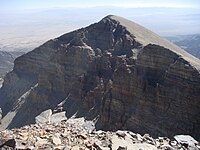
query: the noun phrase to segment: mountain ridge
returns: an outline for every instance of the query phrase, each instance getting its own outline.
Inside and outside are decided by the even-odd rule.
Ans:
[[[50,108],[53,109],[67,97],[70,96],[63,106],[67,113],[67,117],[75,116],[98,120],[96,125],[98,129],[105,129],[109,130],[126,129],[143,133],[149,133],[155,135],[164,135],[171,136],[184,132],[198,138],[198,134],[200,121],[196,114],[199,114],[200,84],[200,75],[199,71],[200,63],[194,58],[173,44],[168,48],[153,43],[143,44],[137,38],[132,31],[137,32],[143,31],[141,34],[150,41],[157,36],[151,32],[142,27],[136,31],[134,29],[137,25],[133,23],[133,29],[129,31],[132,25],[125,19],[113,16],[107,16],[99,22],[63,35],[55,39],[48,41],[39,47],[28,53],[16,59],[13,71],[7,74],[2,88],[0,90],[0,107],[2,108],[4,115],[15,112],[8,128],[18,127],[35,122],[33,118],[43,111]],[[128,22],[129,27],[122,26]],[[164,41],[160,37],[160,41]]]
[[[199,72],[200,70],[199,65],[198,65],[200,62],[200,60],[195,57],[171,42],[163,38],[160,38],[160,36],[145,28],[139,25],[121,17],[112,15],[109,15],[103,19],[107,18],[112,19],[118,21],[125,27],[132,33],[135,35],[137,40],[145,46],[150,43],[153,44],[164,46],[164,47],[169,49],[177,53],[182,57],[188,61],[193,63],[193,64]],[[194,59],[195,61],[191,60]],[[148,35],[148,37],[145,36]],[[195,63],[198,62],[198,64]],[[141,30],[142,28],[142,32]]]

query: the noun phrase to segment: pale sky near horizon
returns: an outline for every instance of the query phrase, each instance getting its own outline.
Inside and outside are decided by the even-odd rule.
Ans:
[[[14,50],[24,50],[31,49],[42,44],[43,42],[79,28],[87,26],[92,23],[97,22],[102,18],[109,14],[121,16],[133,21],[141,25],[162,36],[168,36],[200,33],[200,0],[122,0],[52,0],[0,0],[0,47],[7,51]]]
[[[12,10],[35,9],[44,8],[63,7],[88,7],[107,6],[127,7],[166,7],[185,8],[199,8],[200,6],[200,0],[122,0],[83,0],[77,0],[71,1],[73,0],[68,1],[64,0],[1,0],[0,3],[0,9],[3,10]]]

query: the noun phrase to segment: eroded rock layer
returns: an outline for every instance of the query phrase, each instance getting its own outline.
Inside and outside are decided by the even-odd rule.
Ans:
[[[61,102],[63,109],[67,111],[67,116],[83,116],[89,119],[97,119],[97,128],[113,130],[124,129],[142,133],[149,133],[153,135],[171,136],[182,133],[189,134],[199,139],[200,127],[200,60],[192,56],[173,44],[144,28],[132,22],[117,16],[107,16],[99,22],[49,41],[32,51],[16,59],[14,70],[7,74],[0,92],[0,106],[3,110],[4,119],[2,121],[7,124],[9,128],[17,127],[34,122],[34,117],[44,110],[51,108],[54,109]],[[10,112],[15,112],[11,121],[7,122]]]

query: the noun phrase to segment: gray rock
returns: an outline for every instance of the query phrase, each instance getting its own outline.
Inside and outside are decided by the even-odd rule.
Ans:
[[[119,150],[127,150],[127,147],[124,147],[120,146],[116,149]]]
[[[61,144],[61,139],[57,136],[53,136],[52,139],[53,144],[56,145],[56,146]]]
[[[126,134],[125,131],[118,130],[117,132],[116,130],[116,136],[117,134],[120,138],[121,137],[125,138]]]
[[[53,123],[58,123],[62,121],[66,121],[67,119],[66,115],[66,111],[62,111],[64,112],[60,112],[58,113],[52,114],[50,121]]]
[[[78,146],[74,146],[70,149],[73,150],[80,150],[80,147]]]
[[[111,143],[112,141],[112,149],[116,149],[116,150],[121,147],[122,148],[124,148],[128,150],[132,150],[131,149],[133,145],[132,141],[127,140],[123,138],[120,138],[116,135],[115,134],[112,138]]]
[[[189,135],[178,135],[174,136],[174,138],[177,142],[181,144],[187,148],[195,148],[198,143],[198,141],[197,141],[192,137]]]
[[[1,124],[2,114],[2,109],[0,107],[0,122]]]
[[[131,148],[129,149],[132,150],[156,150],[158,149],[154,146],[150,144],[144,143],[136,143],[138,144],[133,144]]]
[[[0,88],[1,88],[3,83],[3,79],[1,77],[0,79]]]
[[[50,123],[51,119],[52,111],[53,110],[49,109],[43,112],[35,118],[35,122],[38,124]]]
[[[181,135],[175,136],[177,141],[173,141],[166,137],[159,137],[155,139],[148,134],[144,134],[144,137],[139,134],[124,130],[119,130],[115,132],[98,130],[91,133],[89,132],[90,128],[85,128],[84,124],[87,122],[84,118],[75,118],[77,119],[70,118],[69,120],[61,122],[53,123],[52,122],[44,124],[33,124],[25,126],[21,128],[17,128],[10,130],[0,131],[0,149],[5,149],[10,147],[18,149],[36,149],[40,150],[44,149],[50,150],[57,149],[55,150],[72,149],[88,149],[107,150],[111,149],[116,150],[154,150],[158,149],[163,150],[165,149],[170,150],[184,150],[182,149],[196,150],[199,148],[198,143],[195,139],[190,136]],[[155,143],[152,142],[155,141]]]
[[[85,121],[85,125],[84,123],[83,127],[88,130],[88,133],[92,133],[95,129],[95,125],[93,121]]]
[[[35,145],[37,146],[41,146],[47,144],[48,142],[48,140],[47,139],[43,139],[39,137],[36,137],[36,141]]]

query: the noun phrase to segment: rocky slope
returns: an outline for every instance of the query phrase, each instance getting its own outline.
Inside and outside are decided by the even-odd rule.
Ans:
[[[94,123],[87,121],[83,118],[77,118],[75,119],[72,118],[61,121],[60,119],[51,120],[55,122],[48,122],[40,124],[33,124],[29,125],[16,129],[0,131],[0,147],[2,150],[6,149],[35,150],[142,150],[140,149],[147,150],[184,150],[196,150],[200,149],[200,145],[195,139],[190,136],[186,135],[176,135],[171,141],[169,138],[165,137],[152,138],[151,136],[147,134],[143,135],[137,134],[130,131],[125,131],[119,130],[115,132],[96,130],[94,127]],[[52,115],[58,115],[61,113],[57,113]],[[42,116],[44,117],[44,113]]]
[[[44,110],[51,108],[54,109],[60,105],[67,111],[67,116],[86,117],[86,119],[97,119],[96,128],[109,130],[126,129],[143,134],[148,133],[154,136],[172,136],[175,134],[190,134],[199,140],[200,126],[200,60],[194,57],[175,45],[139,25],[118,16],[107,16],[99,22],[49,41],[30,52],[16,59],[13,71],[6,75],[3,86],[0,91],[0,106],[3,111],[3,128],[9,127],[10,128],[17,127],[35,122],[34,117]]]
[[[25,53],[21,52],[14,52],[0,51],[0,77],[6,76],[5,75],[6,73],[11,71],[12,70],[14,65],[14,61],[15,59]]]

